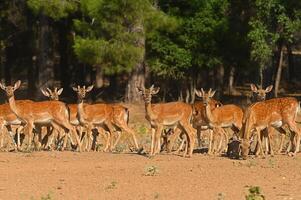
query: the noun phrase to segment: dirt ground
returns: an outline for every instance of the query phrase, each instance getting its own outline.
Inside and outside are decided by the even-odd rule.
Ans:
[[[212,157],[201,154],[195,154],[191,159],[173,155],[160,155],[150,159],[141,155],[131,154],[117,154],[94,152],[79,153],[75,152],[35,152],[31,153],[0,153],[0,199],[17,199],[21,200],[38,199],[84,199],[88,200],[105,199],[217,199],[242,200],[247,193],[248,187],[253,186],[260,186],[267,199],[275,200],[280,199],[301,199],[301,155],[294,158],[282,155],[271,158],[261,159],[252,159],[244,161],[218,157]]]
[[[250,186],[259,186],[267,200],[301,200],[301,153],[294,158],[283,155],[278,155],[274,157],[260,158],[246,160],[234,160],[224,157],[195,153],[192,158],[185,158],[175,155],[162,154],[152,158],[132,153],[73,152],[69,151],[64,152],[54,151],[43,151],[27,153],[0,152],[0,200],[14,199],[23,200],[52,200],[69,199],[73,200],[124,199],[142,200],[157,199],[186,199],[219,200],[244,200]],[[144,114],[143,105],[139,107],[130,107],[130,124],[136,131],[140,142],[146,147],[150,140]],[[119,149],[123,150],[126,140],[122,140]]]

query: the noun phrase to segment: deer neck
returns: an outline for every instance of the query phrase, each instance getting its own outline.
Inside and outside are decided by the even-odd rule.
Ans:
[[[211,124],[215,122],[215,118],[212,113],[209,102],[208,102],[206,106],[205,107],[205,112],[208,122],[211,123]]]
[[[19,118],[20,118],[20,112],[18,106],[16,104],[14,96],[10,96],[12,97],[9,97],[9,104],[10,108],[15,115]]]
[[[146,117],[147,120],[152,120],[155,116],[152,110],[152,106],[150,102],[145,102]]]
[[[86,116],[85,118],[84,104],[84,100],[83,99],[79,99],[77,107],[77,113],[78,119],[80,123],[85,123],[86,119],[85,121]]]

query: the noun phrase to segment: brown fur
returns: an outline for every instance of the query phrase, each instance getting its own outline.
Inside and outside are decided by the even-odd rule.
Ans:
[[[294,154],[299,150],[300,136],[300,132],[296,125],[296,117],[299,110],[299,103],[295,98],[287,97],[285,98],[277,98],[255,103],[248,107],[247,111],[245,112],[244,121],[243,139],[242,150],[242,154],[243,158],[246,158],[249,152],[249,144],[250,134],[252,130],[255,130],[259,136],[260,131],[270,126],[276,126],[276,122],[282,122],[281,127],[288,124],[289,129],[293,132],[297,134],[297,143]],[[259,141],[259,146],[261,149],[262,154],[262,148],[260,138]]]

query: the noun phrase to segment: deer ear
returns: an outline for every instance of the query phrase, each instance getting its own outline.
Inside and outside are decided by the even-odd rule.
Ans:
[[[257,87],[253,84],[250,85],[252,91],[256,93],[257,91]]]
[[[136,89],[138,93],[143,94],[144,89],[142,87],[138,86],[136,86]]]
[[[157,94],[160,90],[160,87],[153,87],[152,92],[153,95]]]
[[[213,91],[209,93],[209,97],[212,98],[216,92],[216,90]]]
[[[195,89],[195,94],[199,97],[203,97],[203,95],[202,91]]]
[[[6,86],[4,84],[0,83],[0,88],[4,90],[6,89]]]
[[[72,87],[73,91],[77,92],[78,90],[78,88],[74,87]]]
[[[271,86],[268,86],[265,90],[266,93],[270,92],[273,88],[273,85],[269,85]]]
[[[43,95],[47,97],[51,96],[50,95],[48,92],[43,89],[40,89]]]
[[[14,90],[18,89],[20,87],[21,83],[21,81],[19,79],[14,85]]]
[[[63,88],[62,88],[57,91],[57,95],[61,95],[62,91],[63,93]]]
[[[90,92],[93,88],[95,86],[92,85],[90,86],[86,89],[86,92]]]

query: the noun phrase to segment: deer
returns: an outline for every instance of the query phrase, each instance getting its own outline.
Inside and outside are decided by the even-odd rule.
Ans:
[[[223,105],[212,110],[210,104],[214,95],[216,91],[212,91],[211,87],[208,92],[207,94],[201,87],[201,90],[195,90],[195,94],[203,99],[203,103],[205,107],[205,113],[206,119],[210,128],[212,129],[214,134],[218,133],[225,136],[226,141],[228,142],[228,136],[224,128],[231,128],[237,135],[242,126],[243,114],[243,112],[241,108],[233,104]],[[211,148],[213,134],[211,134],[209,143],[208,154],[211,154],[212,146]],[[222,148],[221,147],[222,140],[221,139],[218,149]]]
[[[47,132],[45,137],[48,137],[47,143],[46,143],[44,148],[51,149],[53,148],[51,146],[53,142],[53,138],[59,138],[60,141],[63,138],[61,137],[66,137],[70,135],[61,135],[63,132],[61,128],[59,127],[56,128],[58,129],[53,128],[51,132],[49,124],[47,127]],[[62,93],[63,92],[63,88],[59,88],[55,87],[52,91],[51,89],[47,87],[46,89],[40,88],[42,89],[40,89],[43,95],[49,98],[49,100],[54,101],[59,101],[59,97]],[[67,105],[69,109],[70,121],[71,125],[77,127],[78,123],[77,119],[76,118],[76,113],[77,113],[76,111],[74,116],[74,109],[71,109],[69,108],[73,106],[69,104],[70,105]],[[68,138],[70,139],[72,144],[74,144],[71,137]],[[77,109],[76,104],[74,104],[75,106],[75,112]],[[67,144],[63,144],[63,146],[65,145]],[[63,141],[66,142],[66,140]],[[43,128],[42,131],[44,130]]]
[[[149,122],[151,126],[152,137],[151,138],[152,142],[151,143],[150,156],[154,156],[160,152],[160,141],[162,132],[164,128],[175,128],[179,129],[184,132],[187,136],[188,146],[188,153],[184,152],[184,156],[191,157],[192,155],[195,141],[196,131],[190,124],[192,117],[193,111],[192,106],[183,102],[176,102],[162,103],[152,104],[151,102],[152,96],[157,94],[161,88],[152,86],[148,89],[143,86],[142,87],[136,86],[138,92],[142,96],[145,103],[145,117]]]
[[[266,97],[267,93],[271,92],[273,88],[273,85],[271,85],[267,87],[264,89],[262,87],[258,87],[254,84],[250,84],[250,87],[252,92],[251,99],[252,103],[253,103],[266,100]],[[264,136],[266,143],[266,152],[270,152],[271,155],[274,155],[274,153],[272,149],[270,141],[271,141],[271,135],[273,135],[275,129],[273,127],[269,127],[263,131],[262,134]],[[258,155],[259,151],[258,150],[260,149],[256,148],[257,150],[255,154]],[[263,137],[261,137],[257,139],[261,139]],[[282,140],[281,143],[282,145]]]
[[[20,138],[19,131],[21,130],[17,130],[22,126],[22,123],[13,112],[12,112],[8,103],[7,103],[0,105],[0,131],[1,137],[0,148],[4,147],[3,146],[4,131],[5,132],[7,131],[14,145],[14,149],[15,151],[20,150]],[[16,128],[17,140],[17,144],[15,141],[13,131],[12,132],[13,126],[17,127]],[[22,100],[18,101],[21,102],[22,102]]]
[[[265,129],[269,127],[273,127],[278,130],[287,124],[291,132],[295,135],[291,139],[292,144],[296,143],[295,148],[292,155],[296,155],[299,150],[300,138],[300,131],[296,124],[296,119],[297,115],[300,110],[300,105],[296,98],[290,97],[285,97],[283,98],[276,98],[255,103],[249,106],[245,112],[243,121],[242,136],[241,149],[243,159],[247,159],[248,153],[249,155],[250,139],[251,133],[254,132],[257,134],[257,137],[260,138],[260,132]],[[261,141],[259,138],[258,142],[260,153],[264,156],[263,150],[261,145]],[[295,137],[296,139],[294,142]]]
[[[209,128],[208,123],[206,119],[205,111],[205,107],[203,103],[204,102],[198,101],[193,104],[193,116],[192,121],[193,129],[194,127],[197,131],[197,138],[199,148],[201,145],[201,132],[205,131],[209,131],[209,135],[211,135],[212,130]],[[175,139],[181,134],[181,131],[174,130],[173,133],[167,133],[167,135],[170,135],[170,140],[164,143],[167,143],[167,152],[171,152]],[[222,106],[222,103],[216,100],[212,99],[210,102],[210,107],[212,110],[218,107]],[[176,152],[178,153],[182,148],[183,146],[184,140],[182,140],[182,142],[180,146]]]
[[[259,87],[258,89],[255,84],[251,84],[250,87],[251,87],[252,95],[252,103],[266,100],[266,94],[272,91],[273,87],[273,85],[271,85],[263,89]],[[273,157],[274,153],[274,152],[271,145],[271,136],[273,136],[275,132],[275,128],[274,128],[271,126],[270,126],[264,131],[263,135],[264,133],[266,140],[266,152],[269,152],[270,150],[270,153]],[[277,130],[279,131],[281,135],[281,139],[278,151],[277,152],[279,155],[282,151],[285,138],[286,132],[283,128],[278,128]],[[289,143],[289,145],[286,151],[288,152],[290,151],[291,143]],[[258,148],[256,154],[257,156],[259,153]]]
[[[91,91],[93,89],[93,85],[91,85],[86,88],[86,86],[80,87],[82,86],[72,87],[72,88],[77,94],[78,98],[77,111],[77,117],[80,124],[81,125],[86,128],[87,132],[86,134],[87,142],[86,149],[88,152],[91,148],[90,138],[92,137],[92,129],[97,126],[99,127],[103,126],[108,128],[109,132],[108,133],[108,141],[106,144],[104,151],[108,150],[112,151],[112,145],[108,143],[111,142],[111,136],[114,132],[114,128],[112,122],[113,112],[113,108],[107,104],[102,103],[92,104],[84,104],[84,97],[85,99],[87,93]]]
[[[134,142],[135,147],[138,151],[138,145],[136,137],[134,132],[128,125],[129,116],[129,112],[127,108],[119,104],[107,104],[113,108],[113,115],[112,122],[114,126],[115,126],[122,131],[120,132],[125,132],[131,135]],[[77,118],[77,104],[69,104],[68,106],[70,110],[70,112],[71,124],[78,127],[79,126],[79,122]],[[47,91],[43,90],[43,94],[48,97],[52,100],[58,100],[60,95],[63,88],[59,89],[55,87],[53,91],[47,87]],[[101,135],[105,138],[107,144],[107,142],[108,138],[104,131],[101,127],[96,127],[93,128],[96,128]],[[117,144],[120,138],[121,134],[118,134],[118,136],[112,147],[113,150]],[[81,130],[78,131],[81,132]]]
[[[70,123],[69,118],[69,114],[68,110],[66,106],[63,102],[57,101],[44,101],[40,102],[26,101],[18,102],[15,100],[14,93],[21,85],[21,81],[19,80],[12,86],[6,86],[0,82],[0,88],[5,91],[9,102],[10,109],[25,125],[24,127],[28,134],[28,144],[27,148],[30,149],[33,134],[33,130],[35,126],[35,123],[51,123],[55,127],[59,126],[63,128],[70,133],[75,135],[77,142],[79,151],[81,151],[81,144],[79,138],[76,133],[74,127]],[[61,149],[64,150],[65,146]]]

